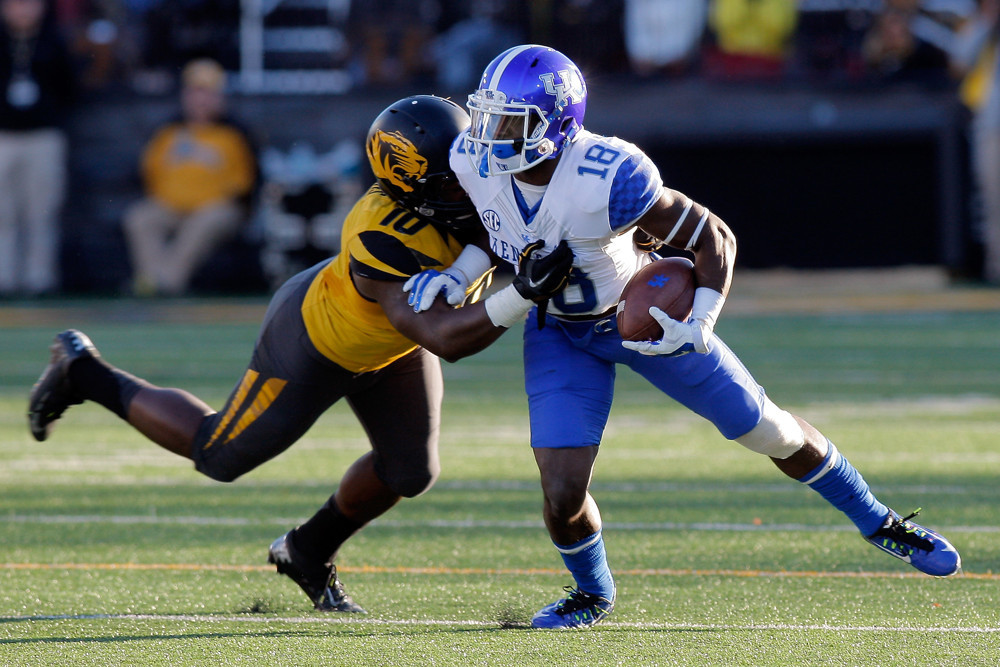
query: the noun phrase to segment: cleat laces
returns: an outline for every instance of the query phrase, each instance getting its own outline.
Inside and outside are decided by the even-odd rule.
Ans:
[[[605,598],[587,593],[571,586],[565,586],[563,589],[569,596],[558,603],[554,612],[563,616],[569,615],[575,620],[586,623],[594,622],[610,612],[600,604],[602,603],[609,604],[612,602]]]
[[[919,508],[906,516],[899,519],[890,514],[890,521],[876,532],[873,538],[881,538],[882,545],[895,551],[905,551],[906,555],[912,554],[914,549],[930,552],[934,550],[934,543],[929,539],[926,531],[918,525],[910,522],[923,508]]]
[[[921,510],[917,510],[906,516],[901,516],[892,510],[881,527],[866,539],[877,548],[911,565],[923,573],[940,577],[951,576],[961,570],[961,557],[953,545],[941,535],[912,521]]]

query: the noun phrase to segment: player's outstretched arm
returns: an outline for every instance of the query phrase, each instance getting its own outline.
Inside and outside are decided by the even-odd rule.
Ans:
[[[399,282],[379,281],[354,276],[355,285],[363,295],[378,302],[389,320],[400,333],[444,359],[452,362],[485,349],[509,328],[522,320],[532,306],[560,292],[565,286],[572,268],[573,254],[566,243],[562,242],[551,252],[542,256],[540,252],[545,243],[539,241],[524,250],[514,282],[484,300],[461,308],[453,308],[442,298],[437,298],[427,310],[415,312]]]
[[[356,277],[356,284],[379,303],[392,325],[406,337],[447,361],[452,362],[483,350],[505,332],[506,328],[495,326],[489,317],[482,302],[459,308],[452,307],[442,298],[435,300],[426,311],[417,312],[407,303],[408,295],[403,291],[401,282],[375,281]]]

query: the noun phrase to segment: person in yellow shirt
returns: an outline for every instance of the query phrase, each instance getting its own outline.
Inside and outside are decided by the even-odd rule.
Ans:
[[[184,390],[156,387],[107,363],[87,336],[73,329],[59,333],[51,347],[51,360],[30,393],[28,415],[31,434],[42,442],[68,407],[88,399],[108,408],[157,445],[193,461],[198,471],[215,480],[230,482],[289,448],[332,404],[345,397],[369,436],[371,449],[348,468],[335,493],[308,521],[274,541],[267,556],[279,572],[295,580],[319,611],[363,612],[345,591],[333,563],[340,546],[352,535],[405,497],[415,497],[430,488],[439,474],[438,444],[443,387],[439,356],[451,362],[485,348],[536,305],[563,290],[574,260],[565,240],[550,251],[540,240],[525,248],[513,282],[480,301],[478,295],[491,270],[491,258],[471,240],[487,245],[475,209],[449,167],[449,145],[471,123],[464,108],[434,96],[415,96],[393,103],[374,120],[367,139],[368,158],[377,180],[346,217],[340,253],[289,279],[271,298],[249,365],[219,412]],[[443,284],[447,295],[421,314],[414,309],[415,293],[434,299]],[[455,309],[467,295],[470,304]]]
[[[798,6],[795,0],[712,0],[709,9],[708,25],[715,42],[714,50],[709,51],[706,66],[711,74],[729,78],[767,78],[780,76],[784,73],[788,54],[798,21]]]
[[[187,291],[192,277],[214,250],[237,234],[248,216],[251,197],[257,182],[257,162],[253,143],[242,128],[225,115],[225,72],[214,60],[198,59],[189,63],[182,72],[181,116],[158,129],[144,149],[141,160],[141,169],[145,196],[126,211],[123,224],[133,270],[133,290],[140,295],[179,295]]]

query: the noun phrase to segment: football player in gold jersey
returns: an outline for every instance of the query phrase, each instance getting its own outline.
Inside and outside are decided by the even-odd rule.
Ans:
[[[197,470],[216,480],[230,482],[284,451],[303,435],[326,409],[345,397],[370,437],[371,449],[348,468],[334,494],[308,521],[274,541],[267,558],[305,591],[317,610],[363,612],[345,591],[333,564],[337,551],[350,536],[405,497],[415,497],[430,488],[439,473],[438,444],[443,386],[439,357],[453,361],[485,348],[537,303],[562,290],[574,259],[565,242],[543,256],[537,243],[527,249],[512,284],[482,301],[475,300],[491,268],[488,255],[471,242],[483,231],[473,207],[448,166],[448,146],[470,123],[463,107],[434,96],[415,96],[393,103],[376,118],[368,134],[367,153],[377,181],[356,204],[345,220],[340,253],[292,278],[277,291],[268,307],[249,365],[220,412],[184,390],[157,387],[107,363],[84,333],[70,329],[55,336],[50,362],[31,391],[28,422],[35,439],[46,440],[54,423],[69,406],[89,399],[107,407],[159,446],[192,460]],[[403,284],[418,273],[469,286],[470,304],[456,309],[440,300],[429,311],[418,314],[410,304]],[[385,405],[393,405],[393,419],[385,419]]]

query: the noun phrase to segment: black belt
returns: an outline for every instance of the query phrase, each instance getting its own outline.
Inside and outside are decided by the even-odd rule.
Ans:
[[[595,321],[605,319],[614,316],[616,313],[617,306],[613,306],[603,313],[597,314],[571,315],[573,314],[549,314],[552,316],[560,320],[574,322]]]

